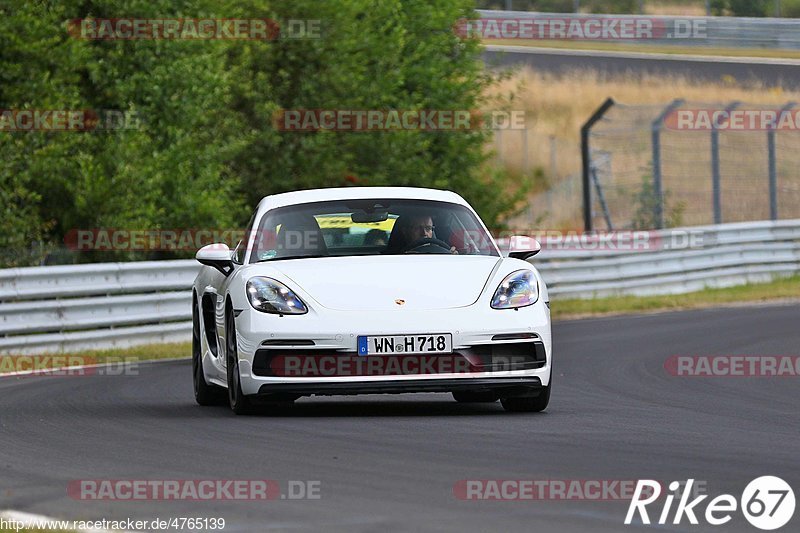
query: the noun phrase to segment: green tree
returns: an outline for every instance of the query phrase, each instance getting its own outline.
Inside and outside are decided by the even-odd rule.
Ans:
[[[252,203],[265,194],[300,188],[347,185],[353,181],[362,185],[403,185],[453,189],[463,194],[493,226],[515,208],[515,188],[503,178],[486,170],[484,148],[489,135],[486,131],[458,132],[397,131],[393,132],[278,132],[264,128],[278,109],[475,109],[483,105],[482,92],[492,80],[478,60],[479,42],[460,40],[452,30],[455,20],[473,14],[471,0],[438,0],[425,2],[353,0],[345,2],[318,2],[314,0],[301,0],[276,4],[273,11],[258,11],[258,4],[239,4],[239,10],[279,19],[321,19],[322,39],[240,43],[232,51],[231,68],[236,70],[235,107],[249,124],[250,141],[242,156],[233,162]]]
[[[65,20],[80,17],[118,17],[121,13],[135,13],[140,17],[182,17],[185,7],[165,0],[158,2],[130,2],[126,8],[111,2],[68,2],[64,4],[23,4],[0,11],[0,107],[7,109],[109,109],[135,112],[141,123],[137,129],[103,132],[54,132],[0,133],[0,157],[6,163],[0,173],[4,196],[10,196],[1,226],[15,226],[15,232],[4,232],[0,246],[13,250],[26,241],[47,240],[59,246],[70,229],[104,227],[140,229],[166,227],[230,227],[246,216],[236,180],[230,177],[227,162],[240,149],[237,117],[227,109],[232,81],[226,65],[226,42],[94,41],[75,39],[68,34]],[[81,260],[137,258],[142,254],[103,254],[81,254]]]
[[[254,204],[264,195],[296,189],[348,185],[414,185],[457,190],[473,203],[490,226],[495,226],[514,210],[524,187],[489,167],[485,149],[490,131],[452,132],[401,131],[374,133],[328,132],[306,133],[275,131],[272,114],[279,109],[476,109],[489,104],[481,97],[492,80],[479,61],[479,42],[461,40],[452,30],[457,19],[474,15],[471,0],[398,1],[338,0],[297,0],[292,2],[185,0],[67,0],[58,3],[46,1],[0,7],[0,109],[113,109],[136,114],[141,124],[137,128],[106,132],[0,132],[0,201],[0,248],[15,251],[1,262],[7,265],[37,262],[30,255],[31,243],[46,241],[57,247],[71,229],[104,227],[134,229],[243,227]],[[268,41],[84,40],[69,36],[68,19],[87,18],[255,18],[321,20],[322,38]],[[144,258],[148,255],[129,253],[80,254],[79,261]]]

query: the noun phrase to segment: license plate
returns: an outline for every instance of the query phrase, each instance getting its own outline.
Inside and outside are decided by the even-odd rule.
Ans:
[[[385,355],[408,354],[452,353],[452,334],[441,334],[400,335],[388,336],[358,336],[358,355]]]

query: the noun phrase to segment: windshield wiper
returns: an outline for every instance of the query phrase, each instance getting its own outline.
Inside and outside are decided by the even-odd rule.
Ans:
[[[310,255],[304,255],[282,256],[277,256],[272,258],[259,260],[255,263],[267,262],[271,262],[279,260],[299,259],[304,258],[312,258],[333,257],[326,254],[312,254]]]

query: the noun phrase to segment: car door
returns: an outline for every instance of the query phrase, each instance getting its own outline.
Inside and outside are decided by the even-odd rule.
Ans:
[[[246,260],[246,254],[253,237],[253,230],[258,210],[253,213],[244,234],[231,253],[234,269],[228,277],[219,273],[219,279],[208,292],[213,299],[215,310],[215,326],[218,342],[218,352],[215,361],[215,365],[222,374],[226,373],[226,347],[227,333],[225,327],[225,303],[229,285],[237,269],[242,267]]]

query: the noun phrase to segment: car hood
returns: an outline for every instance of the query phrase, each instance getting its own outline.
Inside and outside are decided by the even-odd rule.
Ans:
[[[291,282],[323,306],[335,310],[358,311],[402,309],[406,310],[443,309],[468,306],[476,301],[501,258],[485,256],[421,255],[311,258],[270,262],[270,267],[278,270]]]

